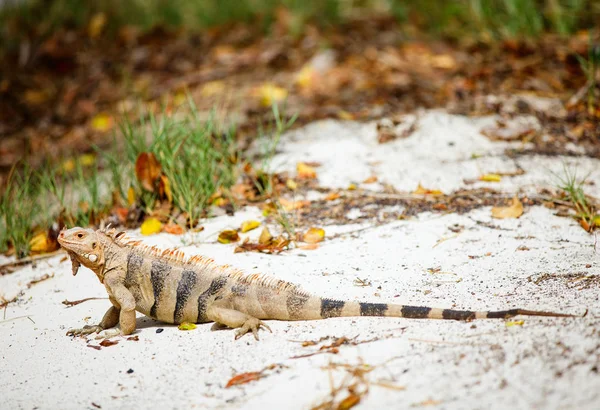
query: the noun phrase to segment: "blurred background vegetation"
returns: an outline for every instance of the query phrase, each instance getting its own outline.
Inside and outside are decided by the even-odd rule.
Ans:
[[[107,0],[88,1],[72,0],[7,0],[0,12],[0,22],[2,41],[5,46],[16,45],[23,36],[44,37],[61,28],[77,28],[87,26],[92,18],[100,13],[107,17],[107,31],[114,33],[122,26],[131,25],[147,30],[159,26],[177,29],[198,30],[238,22],[259,24],[268,34],[282,9],[289,11],[291,34],[299,35],[307,22],[325,27],[360,19],[388,16],[405,25],[407,31],[416,30],[438,36],[458,38],[466,35],[484,39],[499,39],[523,36],[535,37],[544,32],[551,32],[567,35],[578,30],[592,27],[600,14],[600,2],[595,0],[199,0],[195,1],[175,0],[131,0],[127,1]]]

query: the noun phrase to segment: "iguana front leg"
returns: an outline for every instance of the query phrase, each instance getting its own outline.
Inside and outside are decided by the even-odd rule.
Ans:
[[[136,315],[135,311],[136,303],[135,298],[122,282],[122,275],[115,271],[113,275],[105,277],[105,284],[110,295],[110,298],[119,309],[118,312],[118,321],[120,329],[112,329],[103,332],[96,338],[105,339],[120,335],[128,335],[133,333],[136,328]]]
[[[114,327],[119,321],[120,309],[113,305],[108,309],[100,323],[97,325],[86,325],[82,328],[78,328],[70,329],[67,333],[67,335],[77,336],[100,332],[100,331]]]
[[[256,340],[259,340],[258,335],[258,331],[262,326],[271,332],[270,327],[257,318],[235,310],[213,306],[207,310],[207,318],[212,321],[214,321],[217,325],[224,325],[230,328],[237,329],[235,333],[235,339],[238,339],[250,331],[252,332]]]

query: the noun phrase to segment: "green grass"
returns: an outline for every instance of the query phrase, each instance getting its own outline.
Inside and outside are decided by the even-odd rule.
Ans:
[[[227,188],[234,184],[236,178],[238,151],[235,139],[235,126],[223,126],[218,122],[214,111],[205,119],[201,118],[193,101],[188,98],[188,105],[178,113],[168,115],[164,113],[159,116],[150,113],[141,115],[137,123],[126,120],[121,124],[121,131],[124,138],[127,163],[121,167],[110,157],[113,176],[119,179],[123,172],[130,175],[134,175],[134,165],[139,155],[144,152],[153,153],[161,165],[162,172],[169,181],[174,206],[187,214],[188,225],[192,227],[208,204],[210,197],[223,187]],[[132,187],[141,204],[147,211],[154,207],[158,197],[156,192],[146,190],[139,181],[131,177]],[[124,193],[124,186],[119,189]]]
[[[114,205],[123,206],[130,187],[135,191],[136,205],[143,208],[144,213],[150,213],[158,204],[159,197],[156,192],[146,190],[135,176],[135,163],[140,153],[153,153],[160,163],[162,173],[169,182],[172,194],[173,216],[183,211],[187,216],[188,226],[192,227],[208,206],[211,196],[222,188],[229,188],[236,180],[239,168],[236,160],[240,157],[235,139],[236,128],[222,126],[217,120],[214,111],[206,118],[201,118],[191,98],[180,113],[155,115],[144,112],[136,122],[125,119],[121,122],[122,144],[117,144],[117,137],[112,151],[104,151],[97,148],[95,157],[90,154],[58,160],[58,164],[47,164],[39,170],[33,171],[25,164],[13,170],[0,196],[0,252],[6,252],[10,244],[14,247],[19,258],[28,254],[32,235],[38,230],[46,230],[57,220],[68,226],[96,226],[107,216]],[[122,160],[121,149],[126,155]]]
[[[569,168],[568,166],[564,165],[562,175],[555,174],[558,180],[557,186],[564,194],[567,201],[571,203],[576,213],[575,218],[580,221],[583,221],[592,231],[595,227],[597,218],[595,206],[588,199],[584,192],[583,188],[588,176],[580,179],[577,176],[577,171]]]

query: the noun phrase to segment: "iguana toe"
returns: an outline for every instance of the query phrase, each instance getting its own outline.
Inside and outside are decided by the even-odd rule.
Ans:
[[[272,332],[269,326],[260,320],[255,318],[249,318],[240,328],[236,330],[235,335],[236,340],[240,338],[250,331],[251,331],[257,341],[259,340],[258,334],[258,330],[262,327]]]
[[[120,329],[116,328],[112,328],[114,329],[108,329],[103,331],[94,338],[98,340],[103,339],[109,339],[114,337],[123,335],[123,334]]]
[[[78,328],[67,330],[69,331],[65,334],[68,336],[78,336],[89,335],[87,334],[102,332],[100,331],[104,330],[101,326],[97,325],[86,325],[82,328]]]

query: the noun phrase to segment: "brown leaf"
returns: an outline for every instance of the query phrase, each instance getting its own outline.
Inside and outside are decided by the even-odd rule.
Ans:
[[[100,341],[100,346],[107,347],[109,347],[118,344],[118,341],[112,341],[108,339],[104,339],[101,343]]]
[[[232,242],[236,242],[240,239],[237,231],[233,230],[225,230],[220,233],[218,237],[218,242],[225,244],[228,244]]]
[[[225,387],[228,388],[235,385],[239,385],[249,383],[249,382],[259,380],[261,377],[262,372],[249,372],[245,373],[239,374],[231,378],[228,382]]]
[[[148,191],[154,191],[155,183],[161,174],[161,166],[153,153],[144,152],[139,154],[135,164],[135,170],[136,176],[142,187]]]
[[[519,218],[523,214],[524,210],[523,205],[520,201],[516,195],[512,200],[512,204],[507,207],[493,207],[491,211],[492,217],[500,219],[511,218]]]

